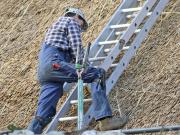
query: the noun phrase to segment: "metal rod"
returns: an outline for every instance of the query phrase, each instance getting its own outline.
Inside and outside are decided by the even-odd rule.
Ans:
[[[142,7],[135,7],[137,8],[132,8],[122,9],[122,11],[123,13],[132,12],[138,11],[142,9]]]
[[[137,14],[131,14],[126,16],[128,19],[133,18],[137,16]],[[146,16],[150,16],[152,13],[152,12],[150,12],[146,14],[148,15]]]
[[[83,108],[83,101],[84,97],[83,88],[83,81],[80,77],[80,79],[78,79],[78,130],[82,129],[83,119],[83,111],[84,113]]]
[[[76,64],[78,64],[79,56],[80,48],[79,44],[77,48],[76,60]]]
[[[86,66],[88,59],[90,49],[91,43],[89,42],[87,47],[85,53],[83,61],[83,66]]]
[[[91,44],[92,43],[88,43],[88,45],[86,49],[85,55],[84,56],[82,65],[79,64],[79,68],[78,65],[76,68],[78,76],[78,122],[77,120],[78,126],[78,130],[81,130],[83,126],[83,116],[84,114],[83,107],[84,109],[83,105],[84,107],[83,102],[84,99],[83,86],[82,73],[83,71],[86,67],[88,59],[89,52]],[[76,61],[78,61],[77,58]]]
[[[120,130],[122,133],[127,134],[134,134],[149,133],[159,132],[170,131],[180,131],[180,125],[172,125],[170,126],[161,126],[157,127],[145,128],[138,128],[130,129]]]
[[[78,102],[78,100],[73,100],[69,102],[72,104],[77,104]],[[91,99],[84,99],[83,102],[91,102],[93,100]]]
[[[59,118],[59,121],[62,121],[60,122],[65,121],[70,121],[75,120],[79,117],[75,116],[71,116],[73,117],[67,117]]]
[[[124,31],[118,31],[120,32],[116,32],[115,35],[121,35],[126,32]],[[141,29],[136,29],[134,33],[136,33],[140,32]]]
[[[111,41],[105,41],[99,42],[99,45],[105,45],[118,43],[119,40],[113,40]]]
[[[126,24],[113,25],[110,26],[111,29],[121,28],[125,28],[130,26],[131,24],[128,23]]]
[[[116,67],[118,64],[119,63],[114,63],[116,64],[111,64],[110,68]],[[98,66],[93,66],[96,68],[98,68]]]
[[[105,59],[107,57],[97,57],[93,58],[90,58],[89,60],[90,62],[95,61],[100,61]]]

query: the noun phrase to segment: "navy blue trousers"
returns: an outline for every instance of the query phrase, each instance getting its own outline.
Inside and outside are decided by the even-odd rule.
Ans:
[[[70,57],[68,52],[62,51],[55,47],[53,47],[44,43],[42,46],[39,56],[38,75],[38,79],[40,83],[41,88],[40,95],[38,103],[38,107],[36,112],[36,116],[39,116],[45,119],[48,118],[52,118],[56,113],[56,107],[58,100],[62,97],[63,93],[63,84],[66,82],[72,83],[73,82],[77,82],[78,79],[75,67],[75,65],[70,63]],[[88,67],[84,73],[82,75],[83,80],[87,83],[91,83],[91,88],[92,104],[94,109],[93,111],[93,115],[96,120],[103,118],[103,117],[112,116],[112,112],[107,98],[105,90],[102,89],[98,82],[94,81],[101,77],[103,69],[91,67]]]

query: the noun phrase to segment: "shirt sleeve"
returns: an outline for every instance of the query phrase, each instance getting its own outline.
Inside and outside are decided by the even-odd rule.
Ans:
[[[79,25],[75,20],[71,20],[68,25],[68,36],[70,48],[70,52],[72,59],[73,63],[74,63],[76,59],[78,45],[80,47],[79,54],[79,61],[82,62],[84,55],[84,50],[82,46],[81,31],[81,29]]]

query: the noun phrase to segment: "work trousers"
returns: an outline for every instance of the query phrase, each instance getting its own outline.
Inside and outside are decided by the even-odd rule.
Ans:
[[[70,56],[68,51],[63,51],[57,48],[45,43],[43,43],[39,56],[38,75],[38,81],[39,79],[41,89],[38,104],[37,110],[35,115],[40,117],[44,119],[52,118],[56,113],[56,107],[58,100],[62,97],[63,93],[63,86],[65,82],[71,83],[73,82],[77,82],[78,79],[76,71],[75,65],[70,63]],[[83,71],[82,78],[85,83],[91,83],[91,91],[93,110],[93,117],[97,120],[105,117],[112,116],[112,112],[107,98],[106,96],[106,92],[99,84],[99,83],[95,81],[98,80],[101,76],[104,70],[100,68],[88,67],[84,73]]]

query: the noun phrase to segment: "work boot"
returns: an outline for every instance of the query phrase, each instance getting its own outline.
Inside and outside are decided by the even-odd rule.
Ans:
[[[38,116],[35,116],[35,118],[33,118],[27,129],[33,132],[35,133],[33,134],[41,134],[42,133],[44,128],[50,123],[51,119],[52,118],[44,119]]]
[[[96,125],[95,130],[103,131],[112,130],[116,130],[122,128],[126,125],[128,121],[128,117],[126,116],[118,118],[112,118],[108,117],[104,119],[100,120],[98,120],[98,124]]]

